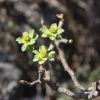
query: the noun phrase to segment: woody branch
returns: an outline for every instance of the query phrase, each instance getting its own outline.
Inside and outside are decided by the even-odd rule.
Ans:
[[[85,90],[78,93],[75,93],[68,89],[63,87],[61,87],[52,81],[50,75],[50,71],[45,69],[41,66],[41,67],[38,72],[40,75],[40,76],[37,80],[32,82],[28,82],[23,80],[20,81],[21,84],[25,84],[31,86],[32,86],[39,83],[40,85],[42,81],[43,82],[47,84],[49,86],[54,90],[57,92],[64,94],[77,99],[82,99],[80,98],[87,100],[91,99],[92,98],[96,98],[94,97],[100,96],[100,80],[96,82],[94,82],[89,86],[91,87],[89,87]]]

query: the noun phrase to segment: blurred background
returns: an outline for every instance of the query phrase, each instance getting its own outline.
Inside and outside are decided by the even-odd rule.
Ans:
[[[23,31],[26,31],[32,28],[34,28],[38,34],[40,34],[38,30],[40,27],[40,19],[43,18],[47,26],[54,22],[58,22],[57,17],[56,19],[56,14],[63,13],[65,21],[64,22],[64,26],[65,32],[62,34],[64,38],[70,39],[74,39],[72,44],[61,44],[61,46],[65,53],[66,59],[68,62],[71,68],[74,70],[77,77],[81,84],[82,84],[87,87],[92,81],[95,81],[100,79],[100,28],[100,0],[0,0],[0,100],[73,100],[73,99],[69,97],[62,94],[60,94],[52,90],[51,88],[44,84],[38,85],[31,87],[24,85],[18,84],[19,79],[23,79],[28,81],[32,81],[36,79],[37,79],[37,65],[34,63],[32,61],[33,56],[31,52],[21,52],[20,45],[18,45],[15,41],[17,37],[21,35]],[[69,75],[64,70],[58,56],[55,62],[51,63],[51,68],[50,66],[52,80],[58,83],[62,86],[70,89],[74,91],[77,91],[72,82]],[[43,44],[47,44],[48,40],[44,40],[40,39],[37,44],[38,45]],[[100,100],[100,98],[96,98],[95,100]]]

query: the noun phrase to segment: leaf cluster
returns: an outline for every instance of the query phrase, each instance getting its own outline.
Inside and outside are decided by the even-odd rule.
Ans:
[[[33,29],[27,32],[23,32],[22,36],[17,38],[16,41],[20,44],[22,45],[21,49],[23,52],[27,50],[31,50],[34,54],[33,60],[34,62],[38,62],[39,64],[43,64],[47,61],[54,61],[54,60],[55,51],[52,50],[48,51],[47,47],[44,45],[39,46],[39,48],[37,51],[35,47],[37,41],[39,37],[37,33],[36,33],[34,29]],[[55,23],[53,23],[48,29],[43,23],[42,26],[39,30],[42,34],[41,37],[46,38],[48,38],[53,41],[58,40],[62,38],[61,33],[65,32],[64,31],[64,29]]]

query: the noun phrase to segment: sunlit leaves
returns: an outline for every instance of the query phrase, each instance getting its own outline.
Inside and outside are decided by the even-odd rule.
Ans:
[[[46,46],[43,45],[39,46],[38,50],[35,48],[37,48],[36,45],[36,41],[39,42],[37,41],[38,37],[38,33],[37,35],[34,30],[34,29],[27,32],[23,32],[22,36],[17,38],[16,41],[22,46],[21,49],[23,51],[29,50],[33,52],[31,53],[34,53],[33,61],[38,63],[39,64],[43,64],[48,61],[54,61],[54,59],[55,51],[52,50],[53,48],[49,50],[50,46],[47,50]],[[58,24],[55,23],[51,24],[49,28],[46,26],[44,24],[43,19],[41,22],[42,26],[39,30],[42,34],[41,33],[41,37],[46,38],[48,38],[53,41],[62,39],[62,34],[64,31],[63,27],[62,29],[63,23],[63,14],[58,14],[57,16],[59,20],[60,20]]]
[[[47,38],[49,38],[51,40],[57,40],[62,38],[61,35],[62,32],[63,34],[64,30],[63,28],[59,28],[56,23],[54,23],[50,26],[49,30],[44,24],[40,29],[40,30],[42,33],[42,37]]]
[[[36,35],[34,31],[35,30],[31,30],[28,32],[23,32],[23,33],[22,37],[19,37],[15,40],[20,44],[22,44],[21,50],[24,51],[26,51],[26,49],[31,48],[33,49],[34,47],[34,45],[38,37],[37,33]]]
[[[45,46],[43,45],[39,47],[39,50],[35,50],[33,51],[35,55],[33,59],[34,62],[38,62],[40,64],[44,64],[47,60],[52,61],[54,61],[54,57],[55,51],[53,51],[47,52],[47,50]]]

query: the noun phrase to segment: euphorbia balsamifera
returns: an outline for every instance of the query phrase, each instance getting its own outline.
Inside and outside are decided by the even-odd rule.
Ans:
[[[91,86],[90,86],[86,89],[80,84],[75,76],[75,75],[72,69],[71,69],[66,61],[65,55],[63,51],[59,46],[59,44],[63,42],[64,43],[68,43],[68,40],[66,39],[61,39],[61,33],[65,32],[64,31],[64,29],[62,27],[64,21],[63,16],[63,14],[58,14],[57,16],[60,20],[58,25],[55,23],[54,23],[48,28],[41,21],[42,27],[41,26],[40,30],[42,33],[42,37],[47,38],[54,41],[54,45],[52,41],[48,49],[47,47],[43,45],[39,46],[39,47],[38,51],[35,47],[36,40],[38,39],[38,35],[36,34],[35,34],[34,30],[27,32],[23,32],[23,33],[22,37],[17,38],[16,41],[20,44],[22,44],[22,51],[26,51],[24,50],[29,49],[34,53],[33,61],[38,63],[39,64],[38,69],[38,79],[32,82],[28,82],[24,80],[21,80],[20,83],[30,85],[28,86],[33,86],[35,84],[43,82],[43,83],[47,83],[51,88],[60,93],[66,94],[76,99],[80,99],[89,100],[95,97],[100,96],[100,80],[96,82],[93,82]],[[54,61],[54,57],[55,51],[52,50],[54,46],[55,45],[58,51],[58,53],[65,71],[67,71],[70,76],[71,77],[74,84],[77,88],[81,90],[79,93],[75,93],[70,90],[69,89],[60,87],[59,85],[55,83],[51,80],[49,67],[43,67],[44,63],[48,61]],[[73,40],[69,40],[69,43],[73,42],[71,41]]]

